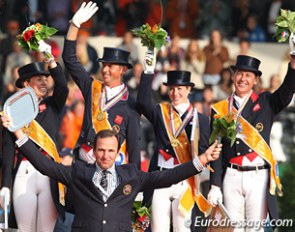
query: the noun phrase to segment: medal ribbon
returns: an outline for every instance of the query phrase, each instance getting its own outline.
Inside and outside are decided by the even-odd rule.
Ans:
[[[128,92],[127,87],[125,84],[124,87],[114,98],[113,97],[110,101],[106,102],[106,97],[107,91],[106,93],[106,88],[104,87],[102,92],[100,96],[100,110],[102,111],[106,111],[116,104],[116,103],[120,101],[123,96]]]
[[[188,109],[188,113],[186,115],[184,119],[180,125],[177,129],[176,131],[175,127],[174,112],[172,104],[170,104],[169,112],[170,114],[170,127],[173,137],[175,138],[179,137],[179,136],[186,126],[191,119],[193,115],[193,111],[192,106],[191,104]],[[180,120],[181,122],[181,119]]]
[[[101,101],[97,101],[98,97],[103,95],[102,90],[102,84],[101,82],[97,80],[93,80],[92,87],[92,122],[95,132],[97,133],[102,130],[107,129],[112,129],[112,127],[106,116],[101,120],[97,120],[98,116],[100,112],[100,107],[99,102]],[[126,149],[127,151],[127,147],[126,140],[124,140],[124,141],[121,145],[119,154],[122,155],[120,163],[123,164],[128,163],[127,154]],[[127,92],[128,94],[127,90],[123,95]],[[112,106],[107,109],[111,108],[114,104]]]
[[[240,116],[242,112],[242,111],[244,108],[249,99],[252,94],[253,90],[251,90],[249,94],[247,96],[242,103],[241,107],[240,105],[237,111],[236,123],[237,123]],[[230,104],[228,106],[228,112],[232,113],[233,111],[233,105],[234,97],[234,93],[231,94],[233,95],[231,95],[229,100]]]
[[[244,136],[240,139],[246,144],[270,165],[270,186],[269,190],[272,195],[275,195],[276,186],[278,189],[278,195],[280,196],[282,193],[282,187],[278,173],[278,165],[275,159],[269,146],[264,139],[260,134],[247,120],[240,116],[239,118],[239,122],[242,128],[242,132],[241,132]],[[229,104],[227,100],[222,101],[212,105],[214,111],[221,115],[227,115],[228,105]]]

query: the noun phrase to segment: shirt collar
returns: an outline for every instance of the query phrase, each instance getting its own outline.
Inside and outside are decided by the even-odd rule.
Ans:
[[[190,105],[190,104],[188,101],[187,103],[183,103],[176,106],[173,105],[173,106],[177,111],[179,113],[180,117],[186,112]]]
[[[113,164],[110,168],[106,169],[108,172],[109,173],[112,175],[116,174],[115,173],[115,164]],[[96,171],[99,173],[102,171],[104,170],[99,166],[98,165],[96,162]]]
[[[125,85],[123,84],[112,88],[110,88],[107,86],[105,86],[106,93],[106,97],[108,101],[109,100],[111,99],[120,93],[123,89]]]

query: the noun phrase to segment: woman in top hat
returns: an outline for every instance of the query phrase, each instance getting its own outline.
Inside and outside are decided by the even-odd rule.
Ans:
[[[195,118],[200,129],[200,133],[199,137],[193,136],[199,146],[194,149],[201,154],[208,148],[209,134],[209,118],[199,113],[194,112],[193,107],[188,98],[190,92],[195,83],[190,82],[191,73],[187,71],[168,71],[167,75],[168,81],[164,83],[168,88],[168,93],[171,103],[166,103],[154,104],[152,101],[152,84],[154,69],[154,65],[148,65],[152,59],[152,64],[156,64],[155,57],[150,57],[147,51],[144,63],[144,71],[141,77],[137,101],[139,109],[153,125],[156,138],[156,147],[155,152],[150,162],[149,171],[170,169],[192,158],[191,152],[191,145],[192,123]],[[152,218],[151,223],[152,231],[160,231],[169,232],[171,223],[175,231],[190,231],[189,227],[184,221],[191,218],[191,211],[194,204],[184,210],[179,208],[183,206],[180,202],[184,193],[192,182],[184,181],[167,188],[155,190],[152,197],[152,192],[144,192],[144,199],[147,205],[151,203],[151,212]]]
[[[286,107],[290,102],[295,91],[295,58],[291,56],[287,73],[282,84],[274,93],[264,92],[259,95],[253,91],[253,87],[257,84],[262,73],[259,69],[260,61],[256,58],[240,54],[237,58],[236,65],[231,66],[233,73],[232,78],[235,88],[235,92],[225,100],[212,104],[212,121],[215,114],[223,115],[234,113],[238,118],[238,125],[239,129],[234,145],[230,145],[231,141],[226,138],[222,138],[223,150],[222,154],[217,161],[212,162],[212,166],[215,172],[211,173],[211,188],[207,198],[213,206],[217,205],[218,201],[224,201],[225,206],[232,220],[239,222],[247,221],[253,225],[254,221],[259,228],[247,227],[246,231],[264,231],[263,225],[259,224],[266,219],[268,212],[271,219],[278,219],[278,215],[276,197],[276,188],[281,194],[281,185],[276,171],[277,165],[269,146],[270,134],[271,128],[276,115]],[[235,228],[235,231],[244,231],[246,227]]]
[[[57,183],[52,181],[35,169],[31,163],[23,157],[23,155],[15,150],[15,137],[11,132],[3,127],[3,145],[2,150],[3,154],[2,175],[2,188],[0,192],[2,207],[3,205],[3,198],[10,199],[10,190],[12,187],[12,204],[9,223],[9,227],[17,228],[21,231],[35,231],[52,232],[57,218],[57,212],[63,217],[63,208],[60,203],[58,198]],[[58,125],[59,116],[65,104],[68,93],[67,82],[62,69],[60,65],[56,63],[53,57],[42,62],[36,62],[23,66],[18,70],[19,76],[15,84],[19,88],[29,87],[33,88],[39,102],[39,112],[35,119],[41,128],[33,129],[36,134],[36,141],[47,138],[54,142],[56,141],[56,137],[58,130]],[[54,80],[54,90],[52,96],[47,96],[48,86],[48,77],[50,74]],[[51,47],[44,42],[39,48],[40,52],[51,52]],[[45,146],[42,151],[46,156],[47,147]],[[49,66],[49,71],[46,70],[44,63]],[[12,211],[14,211],[16,223],[14,219]],[[11,184],[12,178],[14,183]]]
[[[115,129],[119,133],[121,147],[119,155],[116,160],[116,164],[122,164],[128,162],[136,163],[140,168],[140,116],[135,110],[135,100],[130,97],[126,86],[122,82],[123,75],[132,65],[128,62],[129,52],[118,48],[104,47],[103,57],[97,60],[102,63],[101,73],[102,75],[102,82],[94,79],[88,74],[76,57],[75,53],[77,36],[79,31],[80,25],[86,21],[96,12],[98,8],[95,3],[91,2],[86,3],[84,2],[73,17],[65,40],[63,54],[63,60],[73,79],[80,89],[83,95],[85,102],[84,116],[83,120],[82,131],[74,150],[75,155],[79,158],[89,163],[94,163],[93,148],[93,142],[95,134],[102,129]]]

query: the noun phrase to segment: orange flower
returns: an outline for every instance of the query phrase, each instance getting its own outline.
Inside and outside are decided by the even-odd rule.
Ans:
[[[42,25],[40,23],[36,23],[35,25],[37,30],[40,31],[42,29]]]
[[[153,34],[154,34],[158,32],[158,25],[156,23],[151,30]]]
[[[215,119],[221,118],[221,115],[215,114],[214,116],[214,120]]]

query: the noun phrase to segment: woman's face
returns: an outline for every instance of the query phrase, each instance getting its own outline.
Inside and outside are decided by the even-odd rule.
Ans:
[[[187,86],[178,86],[170,85],[172,86],[168,86],[168,94],[171,101],[173,105],[177,106],[178,105],[183,103],[187,103],[189,100],[188,101],[188,96],[191,90],[191,87]]]

